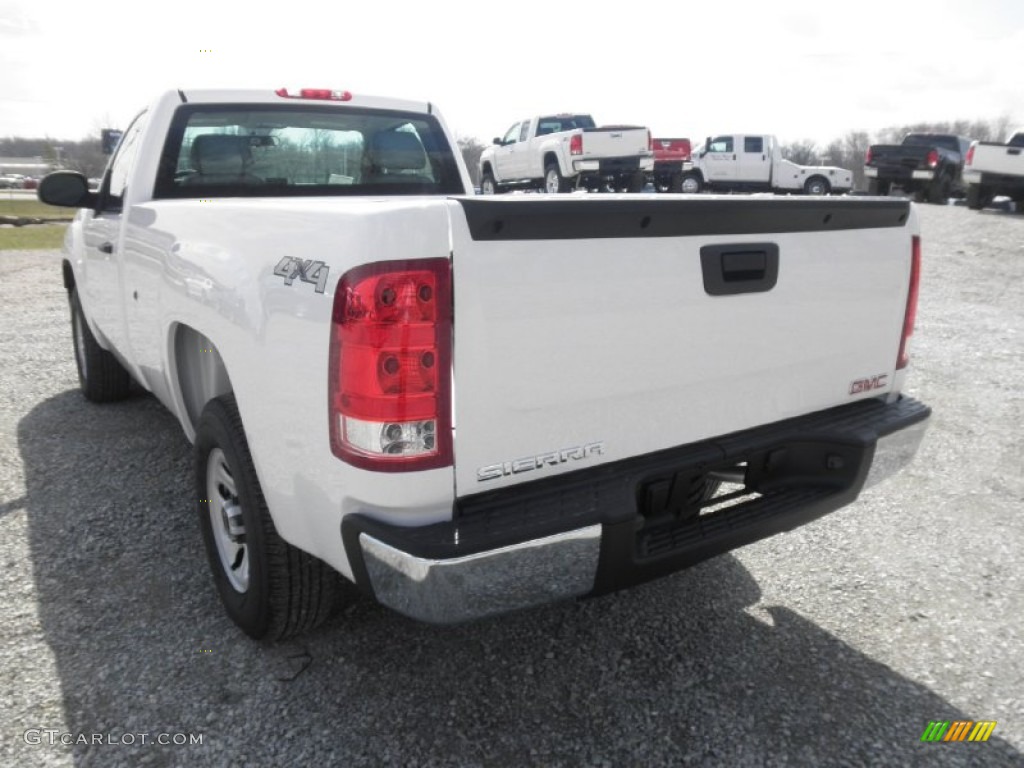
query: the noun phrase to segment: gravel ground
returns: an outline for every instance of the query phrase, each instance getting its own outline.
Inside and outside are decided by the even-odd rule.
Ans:
[[[367,602],[354,603],[330,625],[297,641],[268,646],[249,641],[223,616],[208,575],[190,499],[190,448],[172,417],[146,394],[112,406],[91,406],[78,394],[57,252],[0,252],[0,723],[0,765],[346,765],[872,765],[1021,765],[1024,761],[1024,607],[1020,553],[1024,537],[1024,216],[921,206],[925,249],[924,278],[909,392],[934,406],[933,425],[915,465],[849,507],[807,526],[632,591],[451,629],[420,626]],[[994,736],[985,744],[920,744],[919,736],[932,719],[997,720]],[[154,745],[160,733],[202,744]],[[60,745],[67,738],[116,743]]]

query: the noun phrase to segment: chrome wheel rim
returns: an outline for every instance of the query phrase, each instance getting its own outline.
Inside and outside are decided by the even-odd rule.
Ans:
[[[558,193],[560,186],[558,176],[558,172],[553,169],[548,172],[546,179],[546,188],[548,193]]]
[[[683,179],[681,186],[681,192],[691,194],[695,194],[700,190],[696,179],[692,177],[687,177]]]
[[[237,592],[245,593],[249,585],[249,558],[242,512],[233,475],[222,450],[216,447],[210,452],[207,463],[207,503],[211,529],[223,572],[231,585]]]
[[[494,189],[494,184],[491,179],[487,178],[482,181],[481,188],[481,192],[486,195],[493,195],[495,190]]]

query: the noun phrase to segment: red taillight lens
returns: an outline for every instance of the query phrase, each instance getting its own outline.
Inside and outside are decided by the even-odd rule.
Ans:
[[[921,261],[921,245],[919,236],[912,236],[912,254],[910,280],[904,322],[896,368],[898,370],[906,367],[909,361],[908,346],[909,339],[913,332],[915,323],[918,303]]]
[[[315,89],[307,88],[299,89],[297,93],[290,93],[288,88],[279,88],[274,93],[280,97],[300,99],[321,100],[348,101],[352,99],[352,94],[348,91],[325,89]]]
[[[582,142],[582,134],[574,134],[570,139],[570,155],[582,155],[583,151]]]
[[[362,266],[347,272],[339,282],[334,299],[331,336],[329,382],[329,412],[331,447],[336,456],[353,465],[379,471],[411,471],[452,465],[452,448],[450,411],[451,329],[450,272],[448,259],[380,262]]]
[[[975,144],[972,143],[969,148],[966,155],[965,162],[966,165],[970,165],[973,163],[973,159],[975,150]]]
[[[933,149],[934,150],[930,150],[926,158],[926,162],[928,167],[932,168],[936,167],[939,161],[939,155],[937,151]]]
[[[865,164],[870,164],[872,160],[872,151],[870,147],[866,150],[865,157]]]

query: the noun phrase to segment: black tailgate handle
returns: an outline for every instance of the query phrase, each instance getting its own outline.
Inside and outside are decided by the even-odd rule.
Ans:
[[[719,296],[770,291],[777,283],[779,265],[779,249],[776,243],[745,243],[703,246],[700,251],[704,288],[709,295]]]

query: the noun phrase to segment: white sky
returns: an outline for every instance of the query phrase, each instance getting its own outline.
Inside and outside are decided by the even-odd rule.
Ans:
[[[0,0],[0,136],[45,136],[75,139],[94,134],[101,127],[124,127],[131,116],[167,87],[331,87],[369,94],[433,101],[456,133],[488,141],[522,118],[546,111],[589,111],[599,123],[632,123],[650,126],[656,136],[687,136],[696,141],[709,134],[736,131],[776,133],[784,142],[807,138],[823,143],[852,129],[877,130],[886,126],[924,120],[1011,118],[1013,124],[1024,124],[1024,1],[976,0],[969,2],[734,0],[730,2],[598,3],[581,0],[523,0],[503,3],[432,0],[350,3],[207,0]]]

